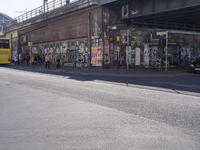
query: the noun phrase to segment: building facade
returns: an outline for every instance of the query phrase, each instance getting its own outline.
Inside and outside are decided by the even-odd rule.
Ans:
[[[2,13],[0,13],[0,35],[3,35],[3,31],[6,26],[9,26],[13,19],[10,17]]]
[[[160,69],[165,67],[167,62],[168,67],[173,68],[181,67],[186,69],[191,62],[200,57],[200,35],[198,32],[182,31],[171,28],[160,28],[160,26],[151,26],[149,23],[148,26],[138,24],[133,22],[132,16],[133,16],[143,9],[139,7],[140,2],[136,3],[137,5],[128,0],[124,1],[113,1],[107,2],[103,2],[99,4],[90,5],[86,6],[81,0],[75,3],[83,3],[83,6],[77,5],[78,9],[71,11],[64,13],[56,12],[60,15],[55,16],[55,13],[46,13],[46,15],[40,15],[38,20],[44,19],[41,21],[31,23],[31,20],[26,22],[30,24],[28,25],[15,26],[17,28],[9,28],[6,33],[12,38],[13,44],[13,52],[22,54],[23,58],[25,59],[27,55],[33,56],[42,59],[44,58],[45,54],[49,54],[52,63],[55,64],[57,59],[61,59],[62,64],[66,66],[79,67],[95,67],[118,68],[136,68],[134,67],[156,68]],[[66,8],[64,7],[62,11],[66,11],[67,8],[72,8],[69,3]],[[166,39],[166,34],[160,34],[162,33],[167,33],[168,37]]]
[[[200,34],[196,28],[196,31],[191,31],[193,30],[192,25],[188,31],[184,22],[180,27],[178,22],[171,22],[170,14],[167,13],[164,15],[169,17],[169,20],[165,19],[165,22],[176,23],[175,27],[160,23],[160,19],[155,18],[160,16],[160,6],[165,12],[167,9],[171,9],[170,11],[176,10],[184,5],[178,1],[173,2],[174,5],[166,1],[161,4],[154,2],[150,3],[144,0],[140,1],[134,0],[136,1],[125,0],[127,1],[118,1],[104,5],[103,8],[103,23],[104,39],[105,43],[110,43],[105,47],[109,47],[109,51],[104,48],[104,65],[133,68],[137,67],[154,68],[164,69],[167,63],[169,68],[185,68],[189,67],[190,63],[194,61],[198,58],[200,58]],[[180,19],[177,11],[174,15],[176,20]],[[143,22],[148,20],[149,18],[151,18],[151,22]],[[194,2],[199,3],[198,0]],[[148,16],[147,14],[151,14]],[[184,15],[188,15],[187,13]],[[187,18],[183,16],[183,18]]]

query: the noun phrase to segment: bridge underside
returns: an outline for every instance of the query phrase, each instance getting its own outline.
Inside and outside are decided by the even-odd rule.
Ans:
[[[160,28],[174,29],[185,30],[196,31],[200,31],[200,7],[199,5],[197,6],[189,7],[176,10],[163,12],[149,15],[139,16],[130,18],[126,20],[125,20],[128,24],[135,25],[146,26]]]

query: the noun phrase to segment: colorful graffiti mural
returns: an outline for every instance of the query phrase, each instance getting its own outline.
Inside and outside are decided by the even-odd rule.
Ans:
[[[32,51],[32,56],[37,57],[39,57],[44,60],[44,58],[45,54],[49,54],[51,63],[54,64],[56,64],[57,60],[60,59],[63,66],[70,66],[83,67],[87,67],[88,65],[88,56],[89,54],[87,46],[87,39],[76,39],[78,40],[61,41],[57,42],[53,42],[38,44],[33,44]],[[24,58],[28,53],[26,52],[30,49],[25,46],[24,46],[21,48],[25,50],[22,51],[22,55],[24,55]]]

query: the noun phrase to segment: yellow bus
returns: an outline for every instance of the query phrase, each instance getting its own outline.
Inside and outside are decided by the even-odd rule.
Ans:
[[[8,39],[0,38],[0,64],[10,64],[11,62],[11,55],[10,40]]]

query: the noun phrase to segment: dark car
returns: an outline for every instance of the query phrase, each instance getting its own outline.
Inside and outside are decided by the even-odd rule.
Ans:
[[[191,63],[190,67],[190,71],[194,73],[200,73],[200,58],[197,59],[197,60],[192,63]]]

